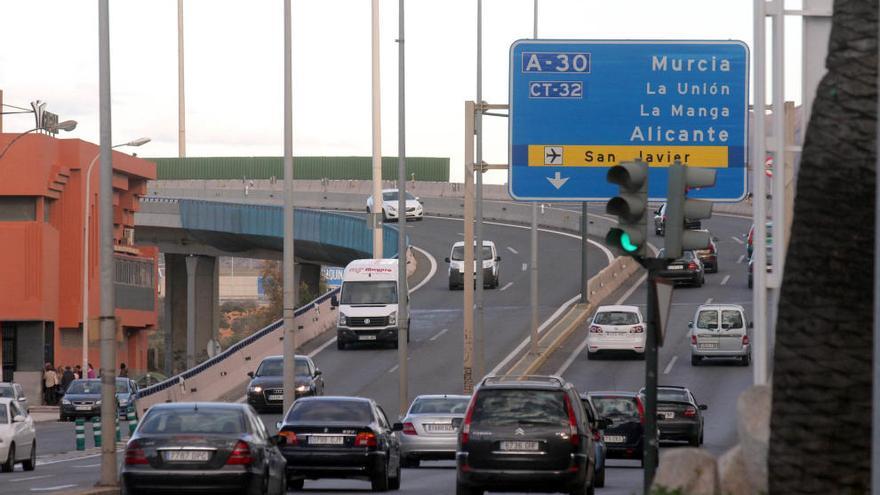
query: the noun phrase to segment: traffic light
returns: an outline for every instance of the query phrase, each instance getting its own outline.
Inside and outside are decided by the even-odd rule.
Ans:
[[[647,238],[648,180],[648,164],[640,160],[624,162],[612,167],[608,170],[607,177],[608,182],[619,185],[619,194],[609,200],[606,206],[606,213],[618,216],[618,227],[611,228],[606,237],[606,243],[623,254],[635,257],[644,257]]]
[[[686,166],[677,161],[668,167],[668,183],[665,236],[665,257],[672,259],[681,257],[684,250],[702,249],[707,247],[710,243],[710,234],[706,231],[685,230],[686,219],[691,221],[711,218],[712,202],[704,200],[688,199],[686,194],[690,188],[703,187],[711,187],[715,185],[716,171],[711,169]]]

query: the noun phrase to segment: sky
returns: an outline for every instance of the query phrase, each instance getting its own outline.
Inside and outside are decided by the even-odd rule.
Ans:
[[[187,156],[281,156],[283,148],[283,0],[184,0]],[[365,156],[372,154],[370,44],[370,0],[293,0],[293,87],[294,155]],[[26,107],[36,98],[48,102],[47,110],[80,123],[76,130],[63,136],[98,142],[98,3],[94,0],[0,0],[0,87],[4,92],[4,103]],[[477,0],[406,0],[406,155],[451,158],[451,180],[463,180],[464,101],[476,99]],[[113,144],[145,136],[153,141],[136,151],[142,156],[178,156],[177,0],[116,0],[110,2],[112,122]],[[746,0],[539,0],[538,36],[547,39],[636,39],[741,40],[753,46],[752,3]],[[483,0],[483,100],[492,103],[508,103],[508,52],[511,42],[533,36],[533,0]],[[382,155],[398,155],[398,0],[380,0]],[[800,21],[791,17],[786,23],[786,99],[800,102]],[[507,163],[507,118],[484,117],[484,160],[490,163]],[[32,115],[5,115],[3,132],[22,132],[34,126]],[[488,172],[486,182],[506,183],[505,171]]]

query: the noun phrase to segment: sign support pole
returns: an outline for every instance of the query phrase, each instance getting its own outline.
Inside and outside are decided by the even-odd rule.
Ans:
[[[474,284],[466,282],[474,278],[474,250],[466,248],[474,244],[474,166],[475,103],[469,100],[465,105],[465,150],[464,159],[465,163],[464,194],[464,229],[463,291],[463,390],[466,394],[472,393],[474,388],[473,367],[473,351],[474,297]]]

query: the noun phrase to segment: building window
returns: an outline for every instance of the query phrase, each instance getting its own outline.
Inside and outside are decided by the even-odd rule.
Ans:
[[[116,258],[115,263],[115,282],[118,284],[140,287],[153,287],[153,265],[152,261],[144,260]]]
[[[36,204],[37,198],[32,196],[0,196],[0,221],[36,221]]]

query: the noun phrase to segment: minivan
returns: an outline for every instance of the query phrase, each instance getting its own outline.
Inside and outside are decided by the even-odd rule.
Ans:
[[[340,297],[332,296],[331,305],[339,309],[337,323],[337,349],[344,350],[348,345],[361,342],[387,344],[397,347],[399,327],[398,317],[401,304],[405,305],[409,316],[409,299],[407,286],[399,287],[397,259],[361,259],[350,262],[344,269]],[[407,341],[409,341],[409,325],[407,325]]]
[[[485,288],[498,288],[500,281],[500,264],[501,258],[498,254],[494,241],[484,240],[482,243],[483,284]],[[449,264],[448,273],[448,285],[450,290],[464,287],[464,277],[465,273],[464,262],[464,241],[458,241],[452,245],[450,256],[444,259]],[[474,251],[474,268],[476,268],[476,248]]]
[[[706,358],[735,358],[744,366],[748,366],[751,358],[751,350],[748,329],[753,326],[747,321],[746,314],[742,306],[733,304],[712,304],[699,306],[694,315],[693,320],[689,322],[691,347],[691,364],[696,367]]]

